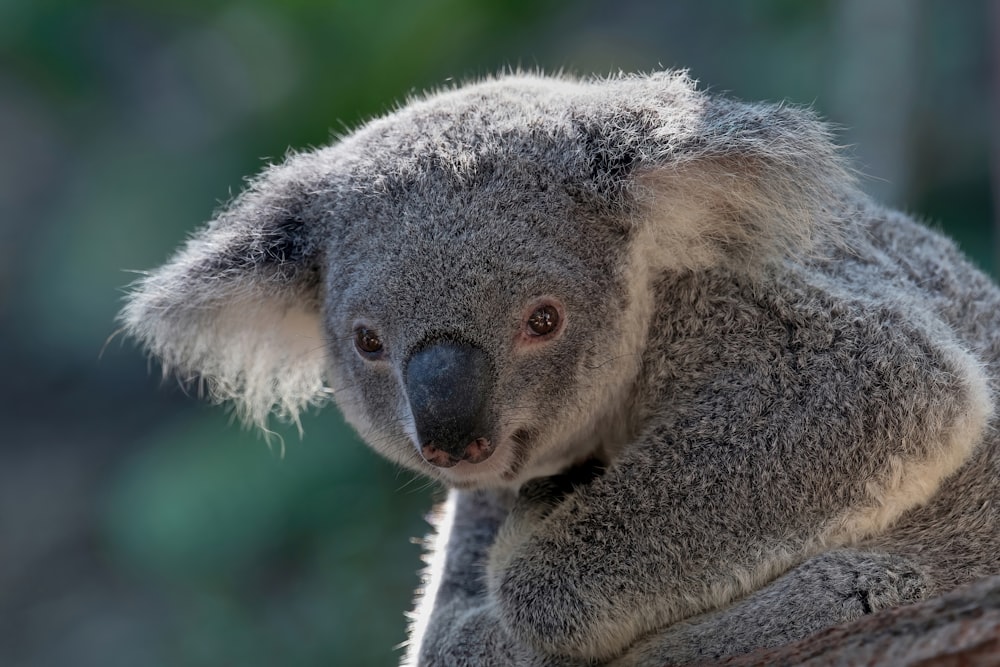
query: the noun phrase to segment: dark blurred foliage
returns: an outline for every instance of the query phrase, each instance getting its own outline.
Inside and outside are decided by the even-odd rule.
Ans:
[[[0,475],[0,665],[350,665],[395,663],[418,567],[424,515],[441,492],[379,460],[356,440],[332,409],[306,419],[304,439],[286,428],[271,443],[230,423],[223,409],[202,404],[168,380],[133,347],[115,338],[102,353],[131,270],[153,267],[269,159],[279,159],[288,149],[317,145],[428,87],[517,67],[602,73],[667,66],[687,67],[706,84],[740,97],[810,104],[838,124],[873,194],[931,219],[954,235],[985,268],[993,265],[989,153],[997,138],[989,85],[996,80],[997,19],[985,2],[932,0],[612,2],[553,0],[478,2],[471,0],[108,1],[0,0]]]

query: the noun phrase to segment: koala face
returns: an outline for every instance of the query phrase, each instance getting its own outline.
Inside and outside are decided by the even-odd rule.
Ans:
[[[394,174],[376,160],[354,163],[354,176],[330,213],[332,227],[352,231],[331,241],[325,253],[323,315],[332,386],[342,411],[368,442],[389,458],[459,486],[509,484],[584,457],[597,443],[593,425],[606,413],[602,406],[595,409],[590,394],[620,383],[621,367],[609,362],[622,353],[623,330],[628,326],[629,285],[624,284],[629,239],[626,233],[598,217],[545,171],[553,159],[542,154],[532,162],[481,130],[453,126],[448,143],[481,147],[460,169],[415,153],[422,148],[397,140],[393,154],[412,150],[415,167],[410,174]],[[385,142],[384,129],[377,127],[354,139],[354,143]],[[553,147],[564,154],[573,152],[572,137],[550,137]],[[351,146],[352,154],[381,155],[385,149]],[[424,119],[405,118],[402,122],[419,125]]]
[[[586,81],[517,75],[430,95],[369,124],[325,148],[295,155],[269,168],[165,265],[136,283],[121,316],[125,329],[162,360],[164,371],[201,379],[216,398],[233,400],[241,416],[264,427],[270,413],[295,421],[300,409],[332,398],[370,445],[395,461],[459,487],[514,485],[624,444],[643,404],[633,396],[654,308],[652,282],[664,271],[689,271],[727,262],[747,267],[810,242],[814,214],[829,217],[830,185],[849,181],[822,128],[804,112],[784,108],[760,109],[704,96],[683,73],[669,73]]]

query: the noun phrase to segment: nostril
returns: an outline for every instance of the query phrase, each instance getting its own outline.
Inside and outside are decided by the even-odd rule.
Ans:
[[[422,445],[420,452],[425,461],[437,467],[447,468],[452,467],[458,463],[458,459],[453,457],[445,451],[431,444]]]
[[[462,459],[463,460],[473,464],[476,464],[486,460],[493,454],[494,447],[490,440],[483,438],[478,438],[466,446]]]
[[[420,447],[420,454],[426,462],[436,467],[447,468],[455,466],[460,460],[473,464],[477,464],[489,458],[493,454],[495,447],[488,438],[477,438],[466,445],[460,456],[456,456],[449,451],[432,443],[425,444]]]

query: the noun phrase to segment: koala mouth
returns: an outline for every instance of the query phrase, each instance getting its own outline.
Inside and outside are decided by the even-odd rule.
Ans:
[[[481,437],[473,440],[460,450],[446,449],[437,445],[433,442],[420,446],[420,455],[427,463],[440,468],[450,468],[463,461],[473,465],[483,462],[493,454],[495,447],[491,440]]]
[[[495,453],[490,459],[477,463],[466,460],[457,460],[450,466],[436,466],[443,474],[449,485],[461,489],[469,489],[511,484],[519,480],[529,462],[532,443],[535,439],[535,432],[527,428],[519,428],[509,436],[493,438],[496,444]]]

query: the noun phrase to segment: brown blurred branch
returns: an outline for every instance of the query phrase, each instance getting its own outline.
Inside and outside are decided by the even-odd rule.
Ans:
[[[992,577],[978,582],[966,588],[917,604],[888,610],[845,625],[829,629],[799,642],[774,649],[760,650],[748,655],[731,658],[719,664],[729,667],[788,665],[818,667],[827,665],[915,667],[983,667],[1000,665],[1000,577]]]

